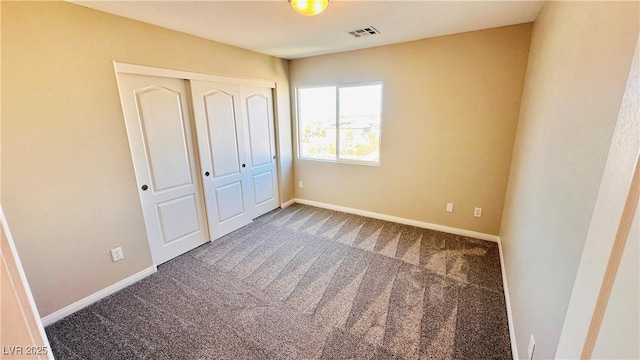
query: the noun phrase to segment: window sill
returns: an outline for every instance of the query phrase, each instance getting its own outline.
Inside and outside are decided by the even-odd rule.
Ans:
[[[298,160],[315,162],[326,163],[336,164],[353,165],[357,165],[375,167],[380,167],[380,161],[367,161],[349,160],[341,159],[343,160],[320,159],[316,158],[298,157]]]

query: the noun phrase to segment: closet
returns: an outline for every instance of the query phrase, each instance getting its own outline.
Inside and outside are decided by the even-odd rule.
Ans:
[[[153,260],[156,265],[163,263],[210,240],[214,240],[250,223],[254,219],[279,206],[272,90],[275,84],[264,82],[150,68],[116,63],[118,85],[145,224]]]
[[[253,219],[277,207],[277,180],[275,164],[275,152],[272,103],[269,89],[201,81],[190,81],[193,100],[201,167],[204,174],[203,184],[210,229],[213,238],[217,238],[249,223]]]

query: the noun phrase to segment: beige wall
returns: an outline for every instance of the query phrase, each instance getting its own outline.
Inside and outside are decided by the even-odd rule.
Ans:
[[[295,181],[304,180],[304,189],[295,188],[296,197],[490,234],[498,234],[528,53],[531,24],[513,26],[454,35],[362,50],[290,61],[290,80],[292,87],[323,84],[384,81],[381,157],[381,165],[377,167],[339,164],[295,159]],[[476,206],[484,208],[482,218],[473,218],[473,210]],[[446,202],[454,202],[454,213],[445,212]]]
[[[529,335],[534,334],[536,341],[536,358],[554,358],[594,206],[627,78],[638,32],[638,2],[550,2],[545,5],[534,26],[522,105],[514,149],[501,232],[516,340],[520,358],[526,358]]]
[[[112,61],[192,71],[277,81],[278,90],[279,148],[282,166],[282,196],[285,201],[293,197],[288,77],[288,65],[286,61],[62,2],[2,2],[2,146],[2,201],[41,315],[45,316],[152,265],[142,217]],[[116,263],[111,262],[109,249],[122,245],[125,259]]]
[[[640,151],[640,46],[639,38],[630,71],[603,173],[580,260],[556,353],[556,358],[586,358],[594,349],[594,343],[598,342],[593,356],[600,358],[639,358],[637,354],[639,345],[638,322],[640,318],[631,314],[639,315],[638,281],[640,276],[637,259],[640,255],[638,251],[637,216],[634,230],[628,237],[625,249],[625,226],[631,224],[633,217],[633,199],[640,191],[640,171],[638,167],[638,157]],[[607,305],[604,300],[610,290],[612,295]],[[597,329],[604,315],[605,319],[599,334]],[[622,258],[617,274],[612,271]]]

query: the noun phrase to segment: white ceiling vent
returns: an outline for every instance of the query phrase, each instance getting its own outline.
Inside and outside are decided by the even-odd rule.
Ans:
[[[367,26],[369,27],[366,27],[349,31],[346,32],[349,33],[349,34],[357,38],[373,35],[380,34],[380,32],[372,26]]]

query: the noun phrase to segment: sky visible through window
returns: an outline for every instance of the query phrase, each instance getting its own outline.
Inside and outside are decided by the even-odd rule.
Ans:
[[[381,102],[381,85],[372,85],[370,86],[344,87],[340,88],[340,113],[341,117],[358,116],[365,116],[380,117]]]
[[[338,161],[342,160],[379,163],[380,130],[382,97],[382,84],[376,84],[352,86],[334,86],[303,88],[298,89],[298,132],[301,158],[328,160]]]

